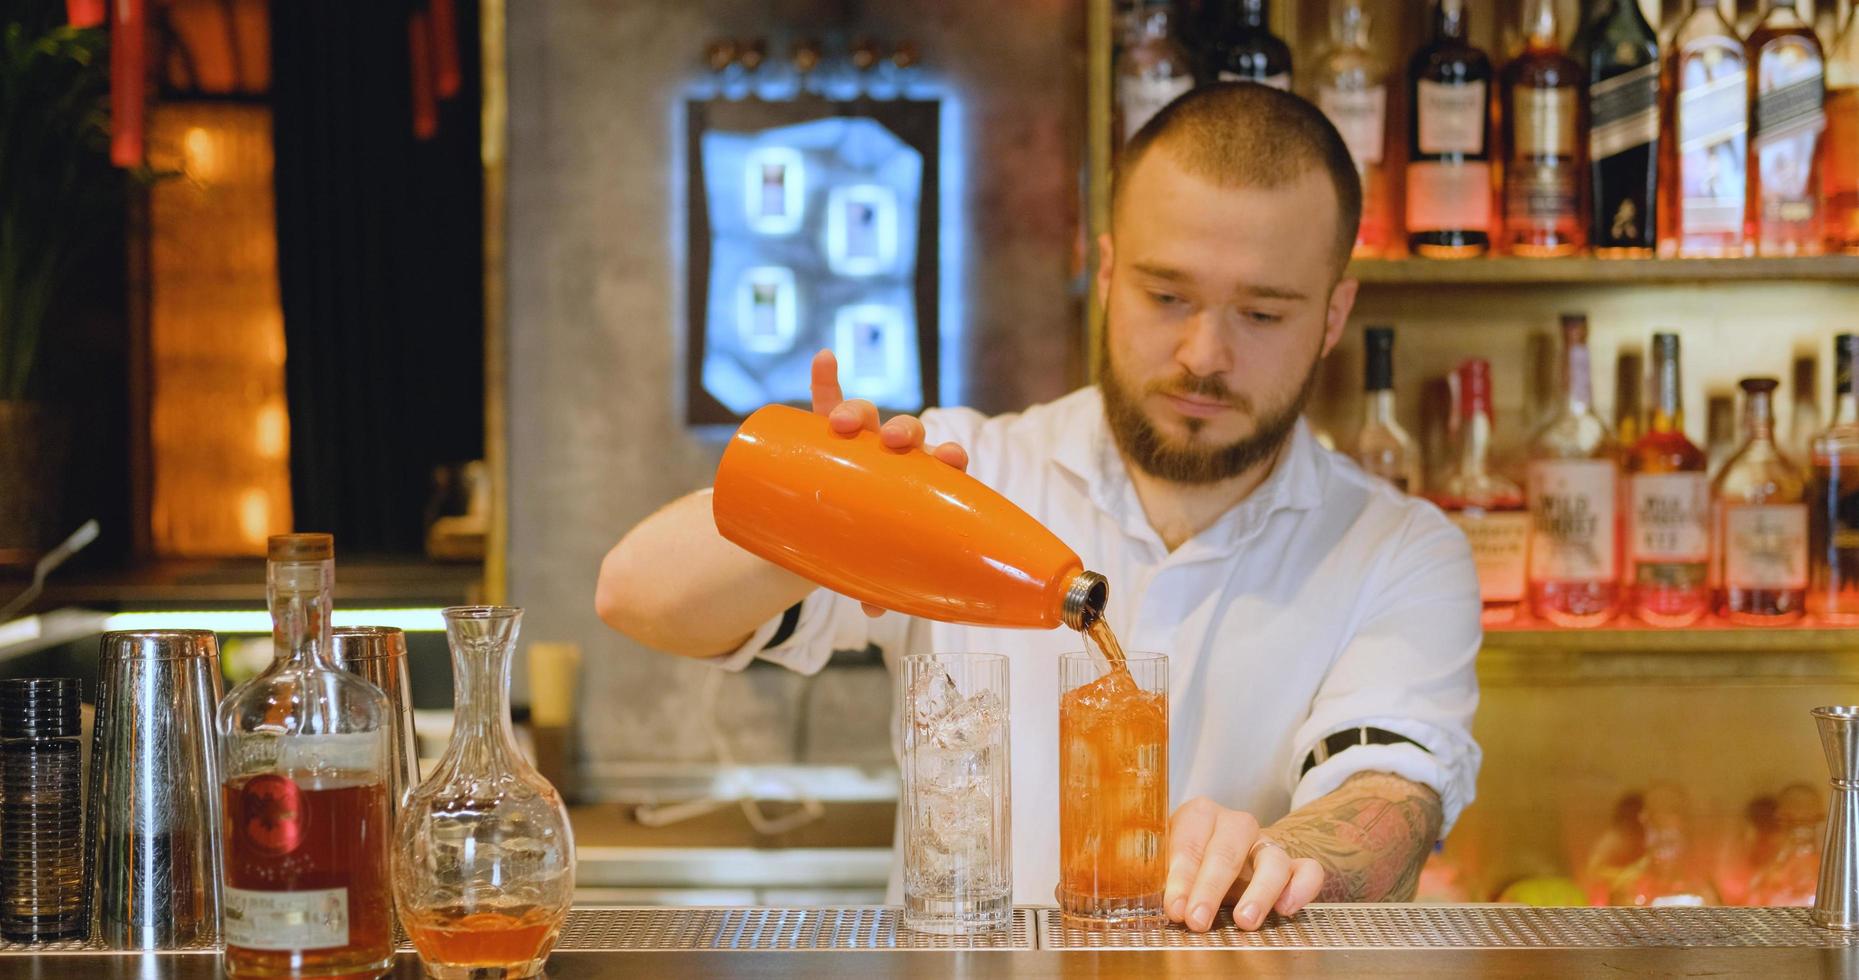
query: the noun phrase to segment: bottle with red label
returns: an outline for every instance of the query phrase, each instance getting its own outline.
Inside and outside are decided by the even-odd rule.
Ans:
[[[1525,562],[1530,520],[1522,489],[1491,468],[1489,460],[1492,435],[1490,366],[1486,360],[1476,359],[1463,363],[1458,370],[1461,418],[1461,453],[1458,466],[1430,497],[1465,534],[1471,546],[1483,601],[1483,623],[1496,624],[1512,621],[1525,593]]]
[[[1739,383],[1745,395],[1746,442],[1727,463],[1712,487],[1717,559],[1713,568],[1718,614],[1734,622],[1768,626],[1802,617],[1809,577],[1807,477],[1793,461],[1786,457],[1775,443],[1772,397],[1779,383],[1775,378],[1746,378]]]
[[[390,710],[385,695],[371,683],[336,667],[329,658],[331,601],[334,574],[333,539],[327,534],[292,534],[270,538],[267,568],[275,660],[265,671],[228,692],[216,717],[223,762],[223,934],[228,972],[234,977],[320,977],[380,975],[394,960],[387,763]]]

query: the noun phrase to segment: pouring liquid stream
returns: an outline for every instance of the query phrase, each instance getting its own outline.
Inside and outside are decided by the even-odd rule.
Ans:
[[[1084,633],[1088,643],[1096,648],[1101,655],[1108,661],[1112,672],[1127,673],[1126,658],[1114,633],[1111,629],[1106,618],[1100,616],[1087,627]]]

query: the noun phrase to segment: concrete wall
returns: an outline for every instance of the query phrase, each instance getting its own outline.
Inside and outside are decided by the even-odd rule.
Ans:
[[[683,158],[672,110],[712,37],[829,31],[852,21],[850,32],[919,42],[926,66],[948,75],[960,98],[968,180],[962,204],[968,384],[960,400],[990,411],[1061,395],[1083,377],[1077,258],[1083,110],[1083,5],[1067,0],[874,0],[864,4],[814,0],[518,0],[509,4],[508,290],[511,597],[527,609],[526,640],[577,642],[585,652],[580,714],[584,746],[596,761],[708,760],[714,757],[696,709],[708,669],[645,651],[604,629],[591,609],[598,560],[623,532],[666,501],[710,482],[721,442],[689,435],[679,423],[684,266],[679,253]],[[716,695],[740,760],[789,761],[802,710],[808,714],[808,761],[883,761],[890,692],[881,668],[831,668],[803,698],[804,681],[771,668],[723,679]]]

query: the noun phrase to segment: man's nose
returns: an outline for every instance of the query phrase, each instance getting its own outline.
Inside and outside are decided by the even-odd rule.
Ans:
[[[1229,314],[1223,309],[1216,307],[1202,310],[1189,320],[1177,350],[1177,361],[1187,371],[1198,376],[1215,376],[1230,370],[1233,366],[1233,353],[1226,339],[1231,333],[1225,329],[1225,319]]]

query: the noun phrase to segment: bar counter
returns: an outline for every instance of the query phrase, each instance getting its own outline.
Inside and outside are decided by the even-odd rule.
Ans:
[[[1540,909],[1509,906],[1319,905],[1251,934],[1234,929],[1229,918],[1199,937],[1176,928],[1114,932],[1068,929],[1050,908],[1019,908],[1011,932],[969,940],[927,936],[900,930],[898,909],[878,907],[702,909],[587,907],[575,909],[547,969],[550,980],[604,980],[608,978],[941,977],[1361,976],[1493,977],[1686,975],[1791,977],[1859,975],[1854,936],[1815,928],[1805,909],[1665,908]],[[0,950],[0,978],[223,978],[221,956],[213,950],[146,954],[101,951],[80,942]],[[404,949],[391,976],[411,980],[424,975],[413,952]]]

